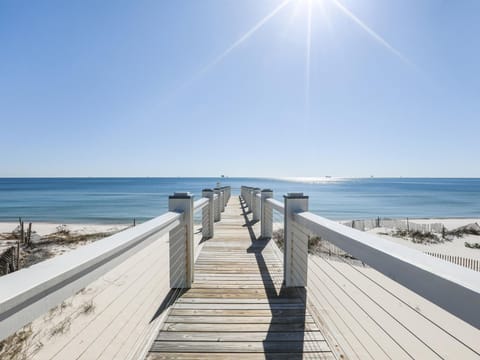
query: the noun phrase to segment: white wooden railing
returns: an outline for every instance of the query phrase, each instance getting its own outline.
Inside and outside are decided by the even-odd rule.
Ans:
[[[317,236],[329,242],[359,260],[472,325],[480,329],[480,277],[479,273],[435,258],[418,251],[372,235],[348,227],[312,213],[308,211],[308,197],[300,193],[291,193],[284,196],[284,202],[273,200],[273,191],[241,186],[241,196],[252,213],[257,212],[260,205],[261,237],[272,238],[273,226],[273,212],[278,211],[284,215],[284,282],[286,287],[303,287],[307,286],[308,260],[308,241],[310,236]]]
[[[202,236],[207,239],[214,235],[214,213],[222,211],[231,195],[231,187],[223,187],[213,190],[206,189],[202,193],[202,198],[194,202],[193,195],[186,193],[177,193],[169,197],[169,212],[137,226],[56,257],[39,263],[27,268],[0,277],[0,341],[14,332],[67,299],[138,251],[169,233],[170,253],[170,288],[189,288],[193,279],[193,267],[195,250],[198,245],[193,242],[193,216],[195,211],[202,211]]]

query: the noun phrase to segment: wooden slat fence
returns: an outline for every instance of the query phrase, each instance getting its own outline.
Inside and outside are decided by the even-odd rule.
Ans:
[[[10,246],[12,247],[7,248],[4,252],[0,254],[0,275],[5,275],[9,273],[13,272],[17,269],[18,265],[17,263],[16,265],[16,259],[18,259],[17,253],[18,249],[14,246]]]
[[[442,223],[420,224],[411,221],[407,219],[388,219],[376,218],[374,219],[368,219],[345,221],[340,223],[344,225],[358,230],[364,231],[376,228],[382,227],[390,229],[394,229],[406,231],[418,231],[424,233],[430,232],[435,233],[442,233],[444,226]]]
[[[432,252],[425,252],[425,254],[456,264],[473,270],[476,271],[480,272],[480,260],[464,257],[452,255],[438,253]]]

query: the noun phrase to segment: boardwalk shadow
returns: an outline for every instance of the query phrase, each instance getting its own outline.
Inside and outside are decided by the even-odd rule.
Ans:
[[[150,323],[154,321],[159,317],[180,297],[188,290],[184,289],[174,288],[169,291],[162,302],[150,321]]]
[[[271,239],[263,239],[256,236],[253,226],[257,221],[253,221],[249,220],[245,202],[240,197],[240,202],[245,223],[243,226],[247,228],[252,242],[251,246],[247,249],[247,253],[254,254],[259,269],[271,312],[271,319],[268,331],[263,342],[264,351],[266,359],[276,359],[281,354],[288,353],[288,359],[302,359],[303,357],[305,331],[306,330],[306,296],[305,289],[301,288],[285,288],[283,280],[283,273],[275,275],[275,272],[279,270],[272,267],[271,272],[263,254],[263,253]],[[277,286],[281,284],[280,288],[277,293]],[[278,276],[282,277],[281,281],[278,280]]]

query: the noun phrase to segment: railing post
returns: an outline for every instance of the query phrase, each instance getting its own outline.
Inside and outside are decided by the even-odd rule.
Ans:
[[[169,211],[183,213],[183,218],[180,225],[170,231],[169,242],[170,264],[170,288],[191,288],[194,278],[194,257],[193,224],[193,215],[194,211],[193,202],[193,195],[190,193],[175,193],[169,197]]]
[[[223,204],[223,211],[226,206],[227,202],[227,196],[228,196],[227,192],[227,188],[228,187],[224,186],[220,188],[223,193],[223,201],[222,206]]]
[[[249,211],[250,209],[251,211],[250,206],[251,206],[250,201],[250,190],[251,188],[247,186],[242,186],[241,194],[244,202]]]
[[[303,193],[288,193],[284,198],[284,239],[285,243],[284,256],[284,275],[285,287],[305,287],[307,284],[308,262],[308,237],[302,230],[301,232],[298,226],[294,221],[293,214],[308,211],[308,196],[304,196]]]
[[[220,212],[224,212],[224,192],[223,188],[217,188],[219,187],[215,188],[214,189],[215,193],[218,194],[218,201]]]
[[[263,189],[261,192],[261,238],[271,238],[273,233],[273,209],[266,204],[266,200],[273,197],[273,191],[269,189]]]
[[[256,198],[258,197],[256,196],[260,194],[260,189],[258,188],[254,188],[252,191],[252,200],[253,198],[252,205],[252,220],[255,221],[259,221],[260,219],[260,211],[261,213],[260,204],[260,199]]]
[[[253,194],[254,188],[250,187],[252,188],[249,188],[248,192],[249,204],[248,203],[249,211],[252,212],[253,212],[253,199],[254,201]]]
[[[202,234],[203,238],[208,239],[214,237],[214,194],[213,190],[209,189],[204,189],[202,192],[202,197],[208,198],[209,201],[207,206],[202,209]]]
[[[220,188],[220,200],[221,212],[224,212],[225,208],[225,192],[224,188]]]
[[[227,186],[227,199],[226,203],[228,204],[228,202],[231,197],[231,186]]]
[[[220,190],[217,188],[215,188],[214,191],[214,221],[217,222],[221,220],[221,215],[220,196]]]

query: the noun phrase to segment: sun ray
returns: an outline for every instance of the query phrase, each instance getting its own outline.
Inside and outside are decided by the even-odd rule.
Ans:
[[[302,6],[302,2],[300,1],[292,1],[292,10],[290,14],[289,18],[282,30],[279,34],[281,34],[279,37],[283,39],[287,36],[298,17],[301,12]]]
[[[329,16],[327,7],[325,6],[326,2],[324,1],[316,1],[315,4],[319,9],[319,12],[321,16],[322,21],[326,24],[326,27],[330,34],[332,31],[332,24],[331,17]]]
[[[213,61],[202,69],[201,73],[205,72],[216,65],[220,62],[227,56],[236,48],[247,40],[257,31],[262,27],[282,9],[289,4],[293,0],[285,0],[258,22],[249,30],[245,33],[236,41],[221,54]]]
[[[164,105],[171,101],[176,95],[185,89],[189,87],[196,81],[218,64],[226,57],[236,48],[247,40],[256,32],[262,27],[271,19],[281,10],[294,0],[285,0],[276,7],[269,13],[259,21],[232,44],[211,62],[202,68],[190,79],[179,86],[161,101],[160,105]]]
[[[372,37],[378,42],[408,65],[415,67],[415,65],[399,51],[391,45],[384,39],[361,20],[354,14],[345,6],[338,0],[330,0],[331,2],[353,21]]]

